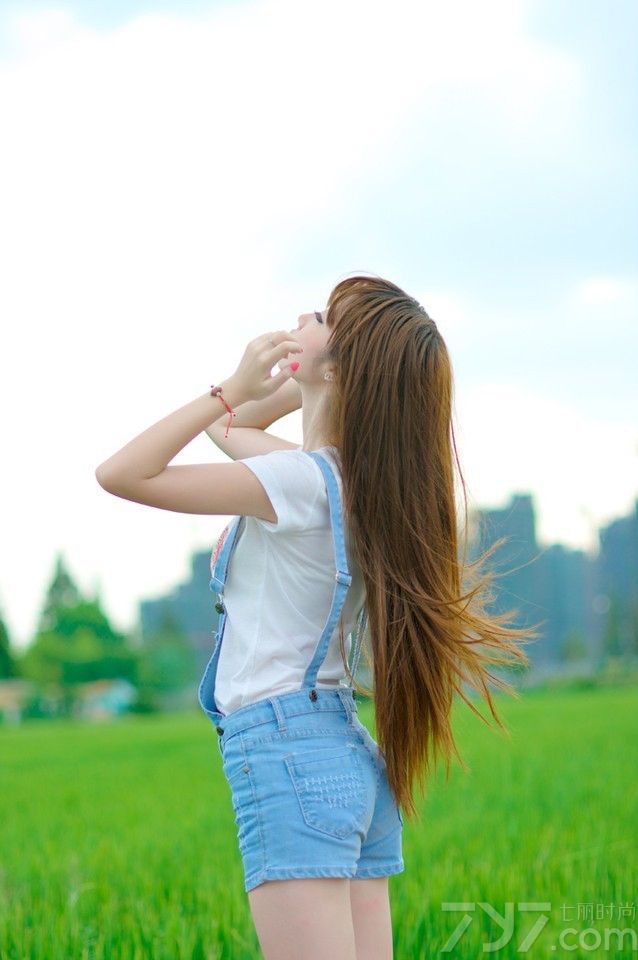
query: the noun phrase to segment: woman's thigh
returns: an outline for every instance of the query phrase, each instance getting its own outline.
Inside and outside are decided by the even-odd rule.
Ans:
[[[355,939],[357,960],[392,960],[393,954],[391,911],[389,896],[388,876],[350,880],[350,891],[351,909]]]
[[[357,960],[350,892],[350,878],[305,878],[266,881],[248,892],[251,911],[264,960]],[[368,881],[356,881],[361,884]]]

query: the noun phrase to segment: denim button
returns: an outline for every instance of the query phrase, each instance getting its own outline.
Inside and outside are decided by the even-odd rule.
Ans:
[[[223,727],[220,726],[216,726],[216,730],[219,735],[222,735],[224,731]]]
[[[214,606],[216,611],[220,614],[222,614],[223,613],[225,609],[223,603],[219,602],[216,602]]]
[[[314,690],[311,690],[309,694],[309,698],[313,701],[317,701],[317,691],[313,689]]]

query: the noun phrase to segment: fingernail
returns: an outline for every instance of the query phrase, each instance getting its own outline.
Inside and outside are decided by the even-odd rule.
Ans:
[[[299,363],[297,362],[292,362],[290,365],[290,367],[293,371],[294,372],[298,369],[299,365]]]

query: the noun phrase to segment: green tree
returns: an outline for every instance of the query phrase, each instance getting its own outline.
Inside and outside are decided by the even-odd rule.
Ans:
[[[56,554],[53,578],[47,592],[36,630],[36,633],[44,632],[56,629],[57,619],[60,610],[73,607],[81,601],[82,597],[81,593],[65,566],[62,553]]]
[[[65,567],[62,557],[58,554],[51,584],[47,592],[35,637],[24,653],[20,662],[21,673],[45,689],[53,687],[69,706],[73,703],[78,684],[100,679],[124,678],[135,685],[137,678],[139,654],[131,648],[126,635],[113,629],[98,599],[85,599],[79,590]]]
[[[25,653],[22,664],[22,671],[24,675],[43,683],[52,682],[65,686],[101,679],[123,678],[136,683],[138,654],[129,648],[126,635],[115,631],[95,600],[82,600],[70,608],[60,607],[55,613],[55,626],[39,633]]]
[[[0,679],[16,678],[17,674],[17,664],[11,650],[11,646],[8,631],[4,619],[0,615]]]

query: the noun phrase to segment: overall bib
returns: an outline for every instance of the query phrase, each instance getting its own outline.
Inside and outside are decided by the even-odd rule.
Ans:
[[[266,880],[319,877],[377,877],[403,872],[402,845],[403,818],[388,785],[385,761],[378,746],[358,717],[354,689],[348,683],[332,689],[315,686],[319,670],[326,657],[351,582],[344,543],[342,505],[337,481],[328,460],[317,452],[308,452],[321,469],[327,489],[336,565],[335,587],[329,615],[300,689],[262,699],[224,715],[219,710],[214,697],[215,680],[226,617],[223,596],[229,567],[242,517],[233,519],[215,561],[209,588],[219,595],[215,606],[220,615],[214,648],[198,689],[198,702],[215,727],[225,775],[231,791],[247,892]]]

